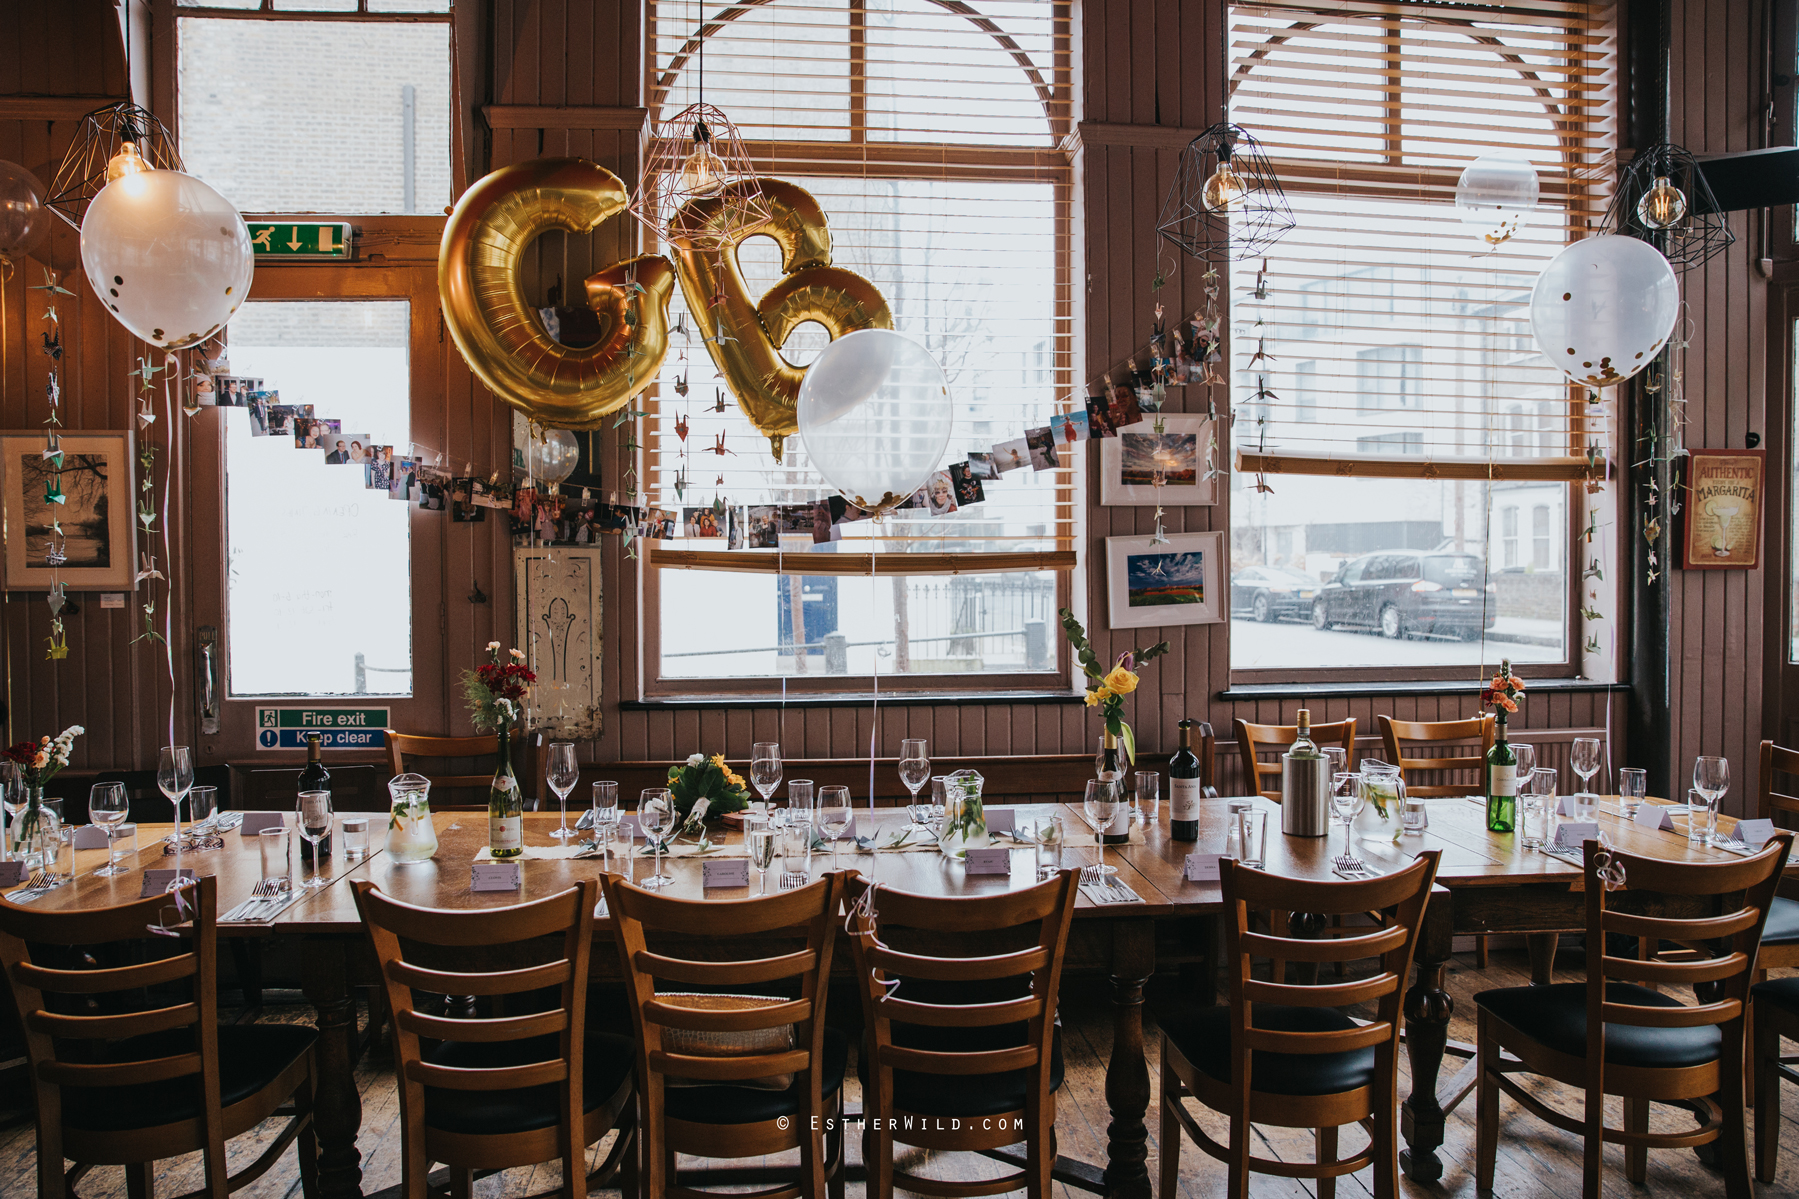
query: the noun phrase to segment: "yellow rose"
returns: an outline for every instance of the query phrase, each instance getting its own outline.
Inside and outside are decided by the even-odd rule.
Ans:
[[[1105,685],[1112,692],[1120,695],[1129,694],[1137,688],[1139,681],[1138,676],[1121,666],[1117,666],[1105,678]]]
[[[1085,702],[1087,707],[1096,707],[1114,693],[1106,685],[1087,692]]]

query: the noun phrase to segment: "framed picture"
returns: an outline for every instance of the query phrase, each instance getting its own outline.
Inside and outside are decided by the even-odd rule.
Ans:
[[[1763,513],[1765,450],[1715,450],[1690,449],[1681,494],[1683,500],[1677,531],[1682,570],[1753,569],[1760,565],[1760,547]]]
[[[1195,415],[1163,414],[1164,433],[1156,434],[1150,417],[1119,432],[1117,437],[1099,440],[1101,504],[1107,506],[1162,505],[1167,507],[1209,505],[1217,503],[1216,479],[1205,479],[1206,454],[1212,431],[1210,418]],[[1154,482],[1159,469],[1164,480],[1159,497]]]
[[[0,520],[5,521],[4,589],[9,590],[49,590],[54,574],[69,591],[132,591],[137,571],[133,485],[134,439],[130,432],[65,432],[59,437],[64,454],[60,478],[44,455],[47,434],[41,430],[0,432]],[[46,556],[55,540],[53,529],[59,523],[64,561],[53,569]],[[47,499],[53,483],[60,484],[61,503]]]
[[[1114,629],[1215,623],[1223,621],[1222,590],[1224,575],[1223,532],[1170,533],[1165,544],[1152,544],[1152,537],[1107,537],[1106,548],[1110,627]]]
[[[515,644],[525,651],[537,678],[529,698],[531,727],[551,733],[555,739],[585,740],[600,737],[603,726],[601,675],[603,600],[601,580],[601,550],[594,546],[514,548]]]

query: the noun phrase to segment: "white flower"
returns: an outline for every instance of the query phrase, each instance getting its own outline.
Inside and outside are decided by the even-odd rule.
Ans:
[[[489,652],[496,651],[500,648],[500,643],[496,640],[488,643],[486,648]]]
[[[687,767],[697,767],[703,765],[707,759],[703,753],[694,753],[689,756],[686,762]]]
[[[509,651],[511,657],[516,661],[522,661],[526,658],[524,652],[516,648],[514,648]]]

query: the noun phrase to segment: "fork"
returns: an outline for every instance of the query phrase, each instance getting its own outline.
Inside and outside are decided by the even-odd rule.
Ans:
[[[10,894],[7,898],[13,902],[26,902],[37,897],[52,888],[44,871],[40,868],[30,876],[23,887]]]

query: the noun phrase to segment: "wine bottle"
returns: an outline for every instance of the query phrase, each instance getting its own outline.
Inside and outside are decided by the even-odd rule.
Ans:
[[[1201,763],[1191,747],[1191,731],[1194,721],[1184,719],[1179,722],[1178,749],[1167,764],[1170,783],[1171,836],[1175,841],[1191,842],[1199,840],[1199,802],[1202,794]]]
[[[1494,832],[1513,832],[1515,828],[1518,782],[1517,769],[1518,763],[1517,754],[1506,738],[1506,724],[1502,717],[1497,723],[1496,738],[1493,746],[1487,751],[1485,761],[1485,781],[1487,828]]]
[[[490,790],[489,809],[489,836],[491,857],[495,859],[510,859],[522,856],[522,797],[511,763],[510,729],[503,724],[499,731],[497,763]]]
[[[1128,844],[1131,819],[1131,809],[1123,794],[1123,772],[1120,767],[1119,752],[1116,738],[1109,728],[1103,735],[1102,756],[1098,778],[1113,781],[1119,788],[1119,802],[1111,823],[1101,832],[1101,844],[1112,845]]]
[[[298,779],[297,788],[298,792],[322,791],[327,793],[331,792],[330,773],[322,764],[322,734],[310,731],[306,736],[308,748],[308,760]],[[332,839],[328,830],[317,846],[317,853],[320,858],[330,857],[332,849]]]
[[[1288,752],[1294,758],[1316,758],[1320,755],[1317,747],[1310,735],[1310,715],[1308,709],[1299,709],[1297,716],[1297,735]]]

